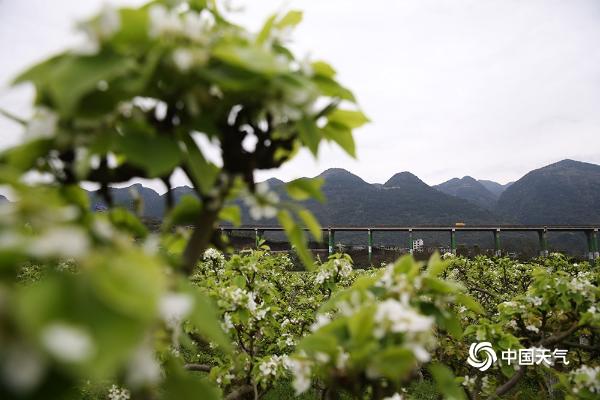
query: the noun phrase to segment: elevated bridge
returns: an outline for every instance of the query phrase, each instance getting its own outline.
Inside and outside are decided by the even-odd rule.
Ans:
[[[548,245],[547,236],[548,232],[561,232],[586,233],[588,259],[593,262],[600,259],[598,237],[600,225],[550,225],[546,226],[532,225],[468,225],[460,223],[455,225],[447,226],[335,226],[322,227],[322,231],[327,235],[329,255],[334,253],[335,237],[335,232],[362,232],[366,233],[369,261],[372,260],[374,237],[374,232],[408,232],[408,247],[412,253],[414,232],[444,232],[448,233],[451,252],[455,254],[457,246],[457,233],[462,232],[487,232],[492,234],[494,239],[494,250],[496,255],[501,255],[501,244],[500,237],[502,232],[536,232],[539,240],[539,254],[543,257],[548,255]],[[233,232],[254,232],[256,243],[260,242],[265,232],[284,232],[283,226],[242,226],[238,227],[222,226],[221,231],[225,234]]]

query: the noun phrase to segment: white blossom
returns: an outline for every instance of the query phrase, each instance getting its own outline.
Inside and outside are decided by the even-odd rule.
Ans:
[[[321,328],[322,327],[328,324],[332,320],[325,314],[320,314],[316,316],[316,321],[311,325],[310,330],[314,332]]]
[[[410,307],[405,305],[398,301],[393,299],[388,299],[379,304],[375,316],[375,321],[379,323],[380,329],[376,330],[376,336],[382,337],[388,328],[391,332],[422,332],[430,330],[433,324],[433,318],[428,316],[423,316]]]
[[[279,202],[279,196],[274,192],[269,191],[268,184],[264,182],[256,184],[255,189],[255,194],[246,196],[245,201],[246,205],[250,208],[249,213],[254,220],[267,219],[275,217],[277,213],[277,208],[273,205]]]
[[[31,254],[37,257],[52,257],[79,258],[83,256],[87,253],[89,246],[89,241],[84,231],[78,228],[72,227],[55,227],[44,232],[33,240],[29,247]]]
[[[33,390],[42,380],[45,369],[45,363],[42,357],[32,349],[18,345],[8,346],[2,365],[1,375],[2,381],[14,391],[20,394],[25,394]]]
[[[145,345],[138,348],[133,354],[128,363],[126,380],[130,387],[140,387],[149,384],[153,384],[159,381],[161,377],[161,370],[151,348]]]
[[[42,332],[41,337],[42,344],[47,351],[56,358],[65,362],[82,362],[91,357],[95,351],[94,343],[90,335],[82,329],[74,326],[68,325],[64,323],[54,323],[45,328]]]
[[[182,72],[186,72],[191,69],[194,64],[194,56],[191,50],[182,48],[177,48],[173,53],[172,57],[175,64],[178,70]]]
[[[59,117],[56,113],[45,107],[38,107],[36,110],[32,118],[27,124],[25,132],[25,140],[34,140],[38,139],[51,138],[55,136],[58,127]]]
[[[182,293],[168,293],[161,298],[159,304],[159,312],[164,321],[172,328],[178,326],[188,314],[192,311],[194,303],[192,296]]]
[[[416,359],[421,362],[426,362],[430,361],[431,357],[428,351],[422,346],[418,344],[411,344],[410,348],[412,351]]]
[[[403,398],[399,393],[395,393],[394,395],[387,397],[386,397],[382,400],[402,400]]]
[[[130,391],[125,388],[121,388],[114,384],[113,384],[109,390],[108,395],[108,400],[129,400],[131,397]]]
[[[171,35],[180,33],[183,28],[183,24],[179,16],[176,12],[168,10],[167,8],[161,5],[154,5],[149,9],[150,29],[150,36],[155,37],[163,35]]]
[[[121,20],[120,15],[117,9],[109,4],[105,4],[102,9],[99,18],[99,31],[98,33],[101,38],[107,38],[111,36],[118,31],[121,27]]]
[[[297,396],[305,392],[310,388],[311,384],[311,366],[310,362],[306,360],[292,359],[288,359],[285,365],[288,370],[290,370],[293,376],[293,381],[292,385],[295,390]]]
[[[222,325],[224,329],[225,330],[229,330],[234,328],[233,321],[232,323],[231,315],[227,313],[225,313],[224,316],[224,320]]]

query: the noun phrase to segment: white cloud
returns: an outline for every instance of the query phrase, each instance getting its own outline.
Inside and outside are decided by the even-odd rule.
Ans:
[[[432,185],[455,176],[467,175],[504,182],[517,179],[529,170],[567,157],[600,163],[600,136],[597,132],[600,121],[600,4],[595,0],[485,0],[373,0],[369,2],[350,0],[304,1],[263,0],[246,3],[246,12],[233,17],[257,30],[270,11],[286,8],[299,8],[305,10],[305,20],[296,31],[294,49],[332,62],[339,72],[340,80],[352,88],[373,123],[356,132],[359,161],[354,161],[331,146],[323,146],[319,163],[305,152],[274,175],[286,179],[304,175],[315,175],[327,167],[344,167],[371,182],[383,182],[395,172],[410,170]],[[100,8],[102,1],[27,1],[11,2],[0,0],[0,35],[11,38],[0,43],[0,54],[6,55],[0,67],[0,79],[5,80],[36,60],[75,41],[71,28],[74,20]],[[26,111],[26,95],[13,93],[1,88],[0,105],[21,113]],[[18,130],[16,126],[0,120],[0,145],[8,144]],[[273,176],[272,170],[258,174],[261,179]]]

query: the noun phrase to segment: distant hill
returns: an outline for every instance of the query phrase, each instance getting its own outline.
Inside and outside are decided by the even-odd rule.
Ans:
[[[503,192],[515,182],[510,182],[504,185],[490,180],[478,180],[479,184],[480,183],[498,199],[502,193]]]
[[[327,199],[323,204],[313,200],[305,202],[306,206],[313,211],[323,225],[421,225],[452,224],[459,222],[470,224],[520,223],[527,224],[587,224],[600,223],[600,166],[571,160],[565,160],[530,172],[513,184],[501,185],[491,181],[478,181],[471,177],[455,178],[434,187],[429,186],[410,172],[399,172],[383,184],[371,184],[346,170],[338,168],[328,169],[319,175],[325,182],[322,189]],[[166,196],[139,184],[128,187],[111,189],[115,203],[131,210],[135,208],[133,192],[137,192],[143,201],[143,217],[159,219],[164,215]],[[282,198],[286,200],[284,182],[273,178],[267,181],[271,189],[277,191]],[[242,202],[237,203],[243,206],[243,224],[277,224],[276,220],[252,221]],[[94,209],[103,209],[106,205],[97,192],[88,192]],[[192,188],[181,186],[171,190],[176,203],[185,194],[192,193]],[[502,190],[497,203],[495,194]]]
[[[469,176],[466,176],[462,178],[454,178],[433,187],[444,193],[466,200],[483,208],[489,210],[493,210],[495,206],[498,196],[495,195],[490,191],[480,182]]]
[[[570,160],[564,160],[530,172],[513,184],[503,192],[498,201],[497,211],[500,215],[509,216],[522,224],[595,224],[600,223],[600,166],[593,164]]]
[[[323,225],[406,225],[429,224],[453,224],[457,222],[478,223],[491,223],[497,220],[492,213],[476,205],[441,192],[429,186],[409,172],[402,172],[393,176],[383,185],[369,184],[357,176],[343,169],[329,169],[320,175],[325,181],[322,190],[328,201],[323,204],[313,200],[304,203],[312,210]]]
[[[149,218],[162,218],[165,210],[165,200],[154,190],[137,183],[125,188],[111,188],[110,191],[114,204],[128,209],[134,211],[136,207],[134,193],[138,194],[142,201],[143,207],[142,216]],[[88,194],[91,203],[92,209],[99,210],[106,208],[108,206],[98,191],[90,191]]]

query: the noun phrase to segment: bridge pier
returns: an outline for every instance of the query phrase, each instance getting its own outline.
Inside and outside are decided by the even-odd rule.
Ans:
[[[547,234],[547,230],[546,229],[538,231],[539,244],[540,248],[540,257],[547,257],[549,253],[548,250]]]
[[[494,255],[497,257],[501,257],[501,253],[500,236],[500,229],[497,229],[493,232],[494,236]]]
[[[451,253],[455,255],[457,251],[456,233],[456,229],[452,228],[450,232],[450,243]]]
[[[414,230],[410,229],[408,231],[408,245],[409,253],[412,254],[413,254],[413,231]]]
[[[335,230],[329,229],[328,229],[328,252],[329,256],[330,256],[334,254],[335,240]]]
[[[373,265],[372,264],[372,259],[373,241],[373,234],[371,229],[368,229],[368,258],[369,264]]]
[[[598,246],[598,229],[594,229],[594,235],[593,233],[594,239],[594,259],[597,263],[600,258],[600,249]]]
[[[255,229],[255,247],[259,249],[260,243],[263,240],[264,232],[263,230]]]
[[[598,236],[598,229],[593,229],[595,230],[586,231],[587,242],[588,246],[588,260],[593,263],[595,260],[599,259]]]

